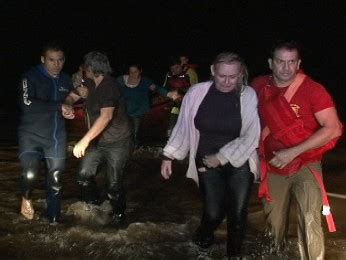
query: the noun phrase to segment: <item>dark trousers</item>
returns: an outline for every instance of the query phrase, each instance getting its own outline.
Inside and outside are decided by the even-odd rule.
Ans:
[[[123,184],[124,180],[124,171],[133,143],[131,137],[129,137],[120,141],[104,146],[99,145],[91,147],[83,159],[77,177],[77,182],[81,185],[82,191],[82,197],[83,195],[83,190],[91,190],[95,184],[94,179],[97,173],[98,167],[103,163],[105,163],[107,168],[106,173],[106,185],[107,195],[112,205],[114,214],[123,214],[126,208],[126,204],[125,189]],[[86,198],[82,198],[82,200],[87,200]]]
[[[47,200],[47,213],[50,220],[53,219],[59,218],[60,214],[60,205],[62,186],[61,179],[63,172],[65,169],[65,159],[58,158],[46,158],[46,165],[48,170],[46,178],[46,182],[47,190],[46,194]],[[22,196],[27,199],[31,199],[32,193],[35,186],[37,182],[39,172],[42,159],[42,154],[35,152],[25,152],[20,157],[20,163],[22,168],[21,179],[21,186]]]
[[[201,237],[207,239],[213,236],[215,230],[223,220],[226,214],[227,218],[227,231],[228,235],[227,250],[228,256],[236,255],[241,253],[241,248],[245,233],[247,221],[247,212],[249,197],[254,177],[250,171],[248,163],[238,168],[236,168],[229,164],[218,168],[211,168],[204,172],[199,172],[199,186],[202,197],[203,205],[203,213],[199,229]]]
[[[140,139],[140,135],[139,133],[142,121],[143,121],[144,115],[140,115],[142,116],[132,116],[130,117],[134,128],[134,144],[135,148],[137,148],[142,144]]]

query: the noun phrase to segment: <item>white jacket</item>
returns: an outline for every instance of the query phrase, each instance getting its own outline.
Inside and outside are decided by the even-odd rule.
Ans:
[[[186,177],[191,178],[198,184],[198,174],[195,161],[200,135],[194,124],[194,119],[201,103],[213,82],[209,81],[196,84],[189,89],[183,100],[178,120],[166,145],[163,150],[163,154],[169,158],[181,160],[185,158],[189,152],[189,165]],[[257,151],[260,135],[260,124],[257,109],[257,97],[255,92],[251,87],[245,86],[242,91],[240,99],[241,107],[242,126],[240,136],[225,145],[221,148],[216,156],[220,161],[223,166],[228,162],[235,167],[241,167],[248,159],[251,172],[255,174],[255,181],[259,175],[259,161]]]

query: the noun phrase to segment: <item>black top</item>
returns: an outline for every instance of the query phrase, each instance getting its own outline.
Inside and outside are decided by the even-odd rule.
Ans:
[[[27,134],[34,135],[40,138],[44,138],[48,140],[52,139],[57,140],[61,138],[65,138],[65,120],[62,115],[61,111],[61,107],[66,97],[72,89],[72,82],[69,76],[61,71],[59,76],[55,78],[50,76],[42,64],[41,64],[31,69],[23,75],[20,88],[20,93],[19,104],[21,108],[21,119],[19,127],[19,135]]]
[[[196,128],[200,131],[200,138],[197,153],[197,161],[207,155],[218,153],[220,148],[229,142],[240,136],[241,126],[241,119],[240,98],[239,94],[235,91],[225,93],[217,90],[214,84],[213,84],[201,103],[194,120]]]
[[[91,127],[99,116],[100,116],[101,108],[111,107],[115,108],[113,117],[107,126],[97,139],[100,145],[110,144],[118,141],[128,137],[132,134],[132,128],[128,117],[126,112],[126,108],[124,99],[118,87],[114,78],[110,76],[105,76],[101,83],[96,87],[94,85],[89,87],[89,93],[86,102],[87,113],[90,121],[90,125]]]

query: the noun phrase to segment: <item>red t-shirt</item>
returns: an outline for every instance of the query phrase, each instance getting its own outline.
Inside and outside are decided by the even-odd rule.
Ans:
[[[317,130],[320,126],[314,115],[316,113],[330,107],[334,107],[335,105],[332,98],[325,88],[320,84],[314,81],[310,78],[306,77],[302,84],[294,95],[289,103],[296,114],[304,123],[305,128],[313,132]],[[271,75],[256,77],[251,83],[251,85],[255,90],[258,96],[259,102],[259,111],[262,123],[262,127],[264,127],[262,114],[261,110],[264,100],[264,94],[262,90],[266,86],[270,86],[270,91],[271,89],[273,95],[277,95],[284,94],[288,87],[289,86],[281,88],[276,86]]]

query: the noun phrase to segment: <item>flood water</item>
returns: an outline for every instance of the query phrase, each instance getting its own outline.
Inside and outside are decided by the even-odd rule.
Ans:
[[[45,208],[45,190],[43,170],[37,188],[34,192],[33,203],[36,211],[34,220],[28,221],[19,214],[21,197],[19,190],[19,166],[17,158],[17,147],[15,139],[16,124],[9,121],[2,129],[0,152],[0,251],[1,259],[141,259],[226,259],[226,226],[223,222],[216,232],[216,244],[208,251],[200,251],[194,244],[191,239],[200,219],[201,205],[197,187],[192,180],[185,178],[186,161],[174,162],[173,177],[167,182],[160,175],[160,155],[162,143],[159,136],[147,135],[149,141],[140,149],[134,153],[126,169],[127,211],[128,228],[116,229],[107,225],[110,207],[107,200],[100,206],[88,205],[78,201],[79,192],[75,180],[75,176],[79,160],[70,156],[67,161],[67,167],[64,177],[64,190],[62,202],[62,212],[65,222],[56,226],[49,226],[43,215]],[[264,220],[261,205],[256,196],[258,184],[254,183],[249,209],[249,226],[244,247],[246,259],[298,259],[298,255],[295,219],[293,213],[289,233],[290,241],[283,255],[277,256],[267,246],[262,235]],[[326,240],[326,259],[346,259],[346,220],[345,199],[332,197],[330,199],[337,227],[337,233],[328,233],[324,225]],[[328,154],[324,162],[324,168],[327,190],[332,193],[346,194],[346,162],[345,158],[346,144],[340,144],[336,149]],[[100,189],[103,183],[102,171],[97,179]],[[78,135],[70,135],[70,144],[77,140]],[[156,134],[154,127],[146,132]]]

